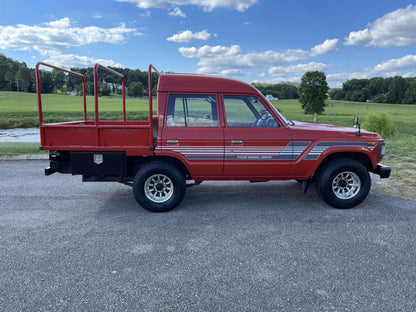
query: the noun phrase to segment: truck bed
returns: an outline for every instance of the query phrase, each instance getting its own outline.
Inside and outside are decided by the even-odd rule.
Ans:
[[[40,127],[41,131],[41,146],[46,150],[91,150],[112,151],[116,150],[121,151],[126,151],[128,155],[152,155],[152,151],[148,148],[154,145],[149,140],[150,125],[148,121],[101,121],[97,124],[93,121],[78,121],[59,123],[44,124]]]

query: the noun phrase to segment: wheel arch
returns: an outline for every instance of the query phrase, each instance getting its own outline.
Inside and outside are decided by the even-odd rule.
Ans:
[[[164,161],[174,166],[179,170],[180,170],[187,180],[188,179],[192,179],[191,176],[190,172],[186,165],[180,160],[174,157],[164,156],[159,156],[155,158],[155,160]]]
[[[316,178],[319,174],[320,170],[328,163],[334,160],[341,158],[347,158],[352,159],[362,164],[369,171],[373,170],[372,169],[372,164],[371,160],[369,156],[363,153],[357,152],[339,152],[337,153],[329,154],[319,165],[313,174],[312,182],[315,182]]]

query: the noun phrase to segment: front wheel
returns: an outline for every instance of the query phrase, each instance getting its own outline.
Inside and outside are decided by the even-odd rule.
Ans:
[[[367,169],[360,163],[352,159],[346,158],[339,158],[328,163],[322,168],[318,174],[316,184],[317,192],[325,202],[336,208],[344,209],[354,207],[362,202],[368,195],[371,185],[371,179]]]
[[[154,212],[166,212],[171,210],[177,206],[182,200],[185,193],[186,183],[184,175],[175,167],[167,162],[159,161],[154,162],[146,165],[139,170],[135,177],[133,184],[133,192],[136,200],[144,209]]]

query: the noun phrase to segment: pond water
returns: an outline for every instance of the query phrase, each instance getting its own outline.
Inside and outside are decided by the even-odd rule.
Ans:
[[[0,129],[0,142],[40,142],[40,139],[39,128],[18,128],[14,129]]]

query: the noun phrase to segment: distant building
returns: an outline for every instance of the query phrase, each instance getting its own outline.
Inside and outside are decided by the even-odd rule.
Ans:
[[[265,97],[266,99],[270,101],[271,100],[278,100],[278,98],[276,98],[272,95],[271,94],[267,94]]]

